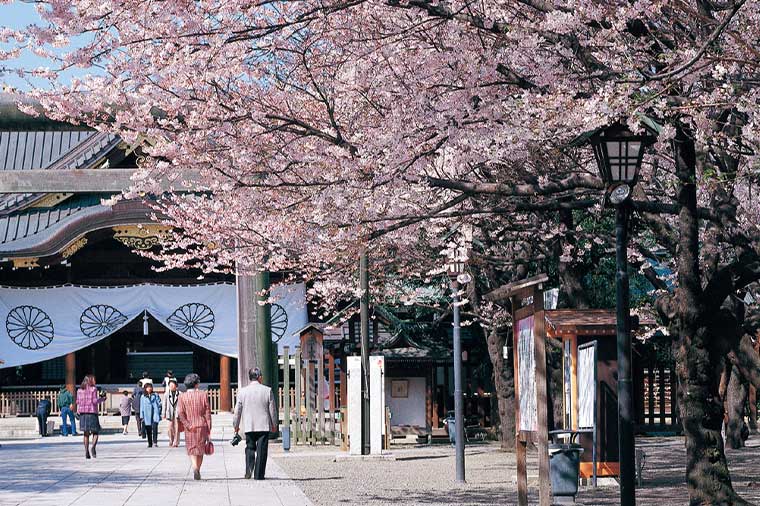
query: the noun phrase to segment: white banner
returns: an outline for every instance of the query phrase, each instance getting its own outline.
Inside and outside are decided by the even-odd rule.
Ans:
[[[35,288],[0,287],[0,359],[5,362],[1,367],[12,367],[52,359],[88,346],[113,334],[146,311],[179,336],[197,345],[223,355],[237,358],[237,315],[236,288],[234,284],[217,284],[173,286],[152,284],[112,287],[90,287],[71,285]],[[306,325],[307,317],[304,285],[275,286],[272,291],[272,335],[280,346],[293,343],[292,333]]]

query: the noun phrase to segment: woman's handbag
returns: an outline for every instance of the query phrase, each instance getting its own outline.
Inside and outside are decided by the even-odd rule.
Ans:
[[[204,454],[207,455],[213,455],[214,453],[214,445],[210,440],[206,442],[204,449]]]

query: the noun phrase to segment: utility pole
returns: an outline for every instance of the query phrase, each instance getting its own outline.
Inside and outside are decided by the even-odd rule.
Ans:
[[[360,299],[360,325],[361,347],[361,361],[362,367],[361,378],[362,400],[361,418],[362,420],[362,455],[370,455],[370,401],[369,378],[369,292],[368,269],[368,256],[366,250],[360,255],[360,266],[359,271],[361,298]]]

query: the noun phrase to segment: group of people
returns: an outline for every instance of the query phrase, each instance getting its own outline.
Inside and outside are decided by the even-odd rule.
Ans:
[[[179,446],[181,432],[185,432],[185,445],[195,480],[201,480],[200,472],[204,456],[214,454],[214,447],[211,438],[212,419],[207,393],[200,389],[200,377],[194,373],[188,374],[184,380],[185,392],[179,392],[177,380],[169,370],[164,381],[166,388],[163,401],[153,388],[153,382],[146,371],[131,396],[126,390],[120,402],[120,411],[124,435],[128,434],[129,421],[134,411],[140,436],[147,440],[148,448],[157,446],[158,426],[162,418],[168,422],[168,436],[172,447]],[[238,390],[233,419],[233,427],[238,441],[242,440],[241,431],[245,434],[245,479],[264,480],[268,451],[269,434],[278,430],[278,421],[272,389],[262,383],[262,374],[258,368],[252,368],[248,374],[251,384]],[[106,400],[106,393],[97,387],[94,375],[87,374],[76,393],[76,400],[64,386],[59,394],[58,403],[62,415],[61,435],[77,435],[74,413],[79,416],[79,428],[82,433],[86,459],[96,458],[98,440],[101,429],[97,408]],[[41,436],[47,435],[47,421],[51,408],[50,401],[41,402],[37,410]]]
[[[59,392],[57,403],[62,420],[61,427],[61,436],[77,435],[75,417],[72,407],[74,406],[74,397],[64,384]],[[45,437],[49,436],[47,420],[51,413],[52,409],[51,401],[47,399],[42,399],[38,404],[36,411],[36,417],[38,421],[38,427],[40,436]]]
[[[123,435],[127,435],[129,422],[133,412],[135,417],[138,431],[142,438],[147,439],[148,447],[158,446],[158,425],[162,419],[169,423],[168,432],[171,447],[179,447],[181,426],[178,416],[178,410],[180,394],[178,387],[178,382],[171,371],[167,371],[164,381],[165,391],[163,402],[159,395],[154,392],[153,381],[145,371],[142,378],[134,389],[132,395],[125,389],[119,408],[122,419]]]

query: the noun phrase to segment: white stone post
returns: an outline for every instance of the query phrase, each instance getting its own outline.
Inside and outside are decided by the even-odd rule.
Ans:
[[[362,403],[361,356],[349,356],[347,359],[348,402],[348,410],[347,414],[348,418],[349,454],[354,455],[362,455],[362,418],[361,411]]]

